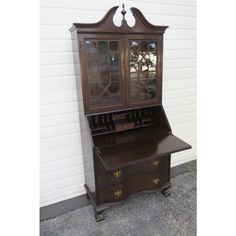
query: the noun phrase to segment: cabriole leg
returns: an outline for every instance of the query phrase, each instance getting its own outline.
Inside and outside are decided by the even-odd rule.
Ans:
[[[161,192],[161,194],[165,196],[166,197],[170,196],[170,193],[168,188],[164,189],[162,189]]]
[[[102,212],[95,212],[95,218],[97,222],[100,222],[104,220],[104,213]]]
[[[171,186],[171,184],[172,183],[168,182],[162,186],[161,190],[161,194],[166,197],[170,196],[170,194],[169,190]]]

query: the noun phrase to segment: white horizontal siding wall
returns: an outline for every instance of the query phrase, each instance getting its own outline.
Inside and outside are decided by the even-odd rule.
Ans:
[[[73,22],[95,22],[101,19],[109,8],[116,5],[126,4],[126,9],[133,6],[139,8],[150,22],[154,24],[170,26],[165,33],[164,50],[164,64],[163,103],[173,130],[173,133],[192,145],[194,149],[173,155],[172,166],[178,165],[196,158],[195,143],[196,129],[195,125],[196,105],[195,107],[196,93],[196,6],[195,0],[133,0],[125,1],[101,0],[97,1],[91,0],[82,1],[78,0],[41,0],[41,124],[41,207],[60,201],[80,195],[84,193],[84,179],[81,140],[81,134],[87,133],[83,117],[83,111],[78,109],[82,104],[82,100],[77,101],[71,38],[69,30]]]

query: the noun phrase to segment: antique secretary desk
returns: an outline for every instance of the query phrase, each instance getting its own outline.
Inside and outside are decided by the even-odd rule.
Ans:
[[[84,111],[90,132],[92,143],[91,149],[93,153],[90,159],[84,154],[85,190],[95,210],[96,221],[104,220],[103,211],[107,208],[125,199],[132,194],[159,188],[164,196],[169,196],[168,188],[170,188],[170,163],[171,153],[192,148],[188,144],[173,135],[162,104],[162,77],[163,55],[163,35],[168,26],[156,26],[149,23],[138,9],[134,8],[130,9],[135,19],[135,24],[132,28],[126,23],[125,16],[126,12],[123,5],[121,26],[116,26],[113,22],[113,17],[117,10],[117,6],[110,9],[101,21],[91,24],[74,23],[71,29],[74,55],[76,79],[79,97],[82,91]]]

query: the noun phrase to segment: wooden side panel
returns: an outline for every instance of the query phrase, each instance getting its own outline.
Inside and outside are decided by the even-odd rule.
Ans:
[[[162,127],[164,129],[169,132],[171,132],[172,131],[167,117],[164,109],[162,105],[160,106],[159,107],[158,105],[156,114],[157,122],[158,126]]]
[[[85,183],[89,188],[91,192],[95,192],[95,180],[94,171],[93,154],[91,150],[91,145],[93,145],[93,141],[91,137],[90,129],[86,117],[83,116],[83,120],[85,121],[85,125],[86,127],[84,133],[81,137],[82,147],[83,160],[84,168]],[[81,82],[80,69],[80,59],[79,48],[78,35],[76,31],[72,31],[72,42],[73,52],[75,71],[76,84],[77,92],[77,96],[78,100],[80,100],[81,94],[82,89],[81,89],[83,81],[83,79]]]

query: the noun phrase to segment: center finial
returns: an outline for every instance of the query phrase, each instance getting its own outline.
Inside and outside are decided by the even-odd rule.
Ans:
[[[122,9],[121,14],[123,15],[123,19],[125,19],[125,16],[126,12],[124,8],[125,8],[125,4],[122,4]]]

